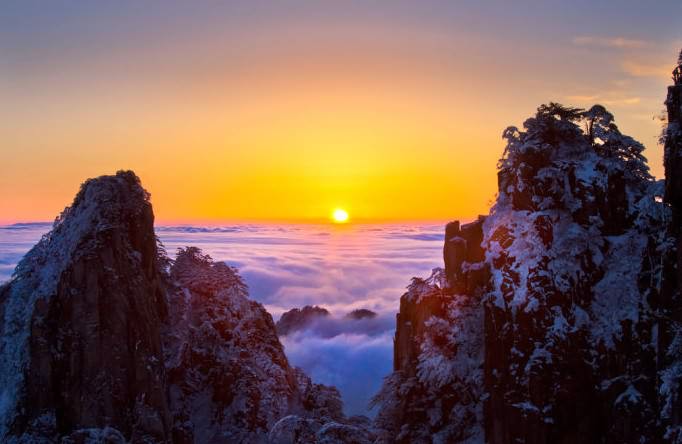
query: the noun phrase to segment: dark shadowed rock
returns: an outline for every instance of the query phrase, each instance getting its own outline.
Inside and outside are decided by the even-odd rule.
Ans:
[[[295,308],[283,313],[276,325],[277,333],[284,336],[299,330],[302,330],[310,326],[316,320],[330,316],[329,311],[322,307],[316,306],[306,306],[300,309]]]
[[[377,313],[374,312],[368,309],[355,309],[345,315],[345,318],[354,320],[367,319],[373,319],[377,317]]]
[[[481,245],[483,238],[483,233],[482,228],[485,217],[480,215],[478,220],[474,222],[460,226],[460,221],[454,221],[446,225],[443,252],[445,274],[448,281],[448,285],[455,292],[466,289],[468,280],[472,280],[476,281],[477,277],[473,274],[469,273],[471,271],[469,267],[462,267],[463,264],[477,264],[484,260],[484,251]],[[471,285],[475,285],[474,281]]]
[[[657,358],[661,368],[661,416],[667,426],[666,437],[672,442],[682,442],[682,310],[682,296],[679,290],[682,279],[682,50],[677,67],[673,74],[674,84],[668,87],[668,92],[665,104],[667,108],[667,125],[664,135],[665,142],[664,153],[665,179],[664,201],[670,206],[672,217],[667,230],[668,234],[675,244],[673,248],[661,251],[660,262],[665,269],[661,274],[663,288],[660,297],[654,301],[655,307],[663,313],[671,315],[662,319],[658,339],[658,351]]]
[[[12,279],[0,288],[0,357],[0,438],[1,442],[85,444],[104,443],[265,443],[274,424],[291,414],[317,425],[310,430],[314,435],[328,423],[355,426],[344,417],[339,393],[335,388],[313,383],[304,373],[289,366],[271,317],[260,304],[248,299],[247,289],[236,270],[191,247],[179,250],[176,260],[169,259],[155,237],[149,196],[131,171],[86,181],[72,204],[56,221],[53,228],[20,262]]]
[[[105,176],[85,182],[73,203],[56,221],[52,230],[20,262],[11,280],[0,292],[2,296],[0,386],[2,391],[0,439],[7,440],[12,436],[37,434],[46,437],[65,436],[79,429],[114,428],[130,439],[166,440],[170,435],[170,412],[165,393],[164,364],[161,341],[161,324],[166,315],[166,306],[156,262],[156,240],[153,230],[153,214],[148,195],[132,172],[120,172],[113,176]]]
[[[278,338],[272,317],[259,303],[249,300],[246,286],[234,268],[213,260],[194,246],[179,250],[177,257],[170,269],[170,279],[173,285],[169,292],[170,320],[165,338],[169,393],[174,419],[173,442],[178,443],[253,443],[266,442],[269,436],[279,436],[279,430],[290,425],[289,420],[281,422],[282,418],[295,417],[294,423],[309,424],[313,432],[328,422],[346,423],[339,391],[335,388],[313,383],[303,372],[290,366]]]
[[[674,267],[679,227],[667,206],[660,202],[663,183],[652,180],[641,152],[643,145],[620,133],[611,116],[601,105],[584,112],[552,104],[540,107],[536,116],[524,122],[524,130],[506,129],[507,148],[500,162],[498,199],[489,216],[463,227],[457,221],[447,225],[443,255],[446,270],[436,270],[428,280],[415,278],[403,297],[397,317],[393,372],[374,401],[380,407],[376,422],[381,442],[428,443],[432,442],[545,443],[601,442],[606,443],[673,442],[679,439],[681,357],[678,278]],[[670,158],[681,138],[673,126],[668,132],[667,176],[681,175]],[[665,195],[674,204],[676,186],[670,183]]]

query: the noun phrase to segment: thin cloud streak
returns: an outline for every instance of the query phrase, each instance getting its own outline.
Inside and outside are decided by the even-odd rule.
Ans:
[[[574,103],[587,104],[591,105],[597,103],[610,106],[627,105],[635,105],[641,103],[641,97],[635,97],[621,96],[617,93],[612,94],[598,95],[572,95],[566,96],[566,99]]]
[[[631,60],[627,60],[621,63],[623,71],[634,77],[644,77],[663,78],[668,79],[671,75],[671,70],[672,63],[668,61],[664,63],[650,63]]]
[[[632,49],[639,49],[647,47],[651,44],[645,40],[632,39],[621,37],[607,37],[585,36],[578,36],[573,39],[573,44],[580,46],[591,46],[605,48]]]

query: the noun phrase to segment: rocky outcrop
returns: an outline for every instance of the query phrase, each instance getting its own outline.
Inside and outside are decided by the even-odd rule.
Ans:
[[[666,175],[664,201],[669,205],[672,215],[667,232],[674,245],[661,259],[663,265],[661,297],[657,304],[659,310],[668,316],[661,319],[658,341],[658,355],[661,378],[660,394],[661,398],[661,417],[667,427],[665,437],[672,442],[682,443],[682,310],[682,297],[680,293],[680,283],[682,283],[682,50],[678,59],[678,66],[673,73],[674,84],[669,86],[666,100],[667,114],[667,125],[663,136],[665,145],[664,150],[664,163]]]
[[[138,442],[146,440],[163,441],[170,437],[171,415],[165,392],[164,359],[161,341],[161,325],[166,316],[166,305],[157,263],[157,245],[153,230],[153,213],[147,195],[132,172],[120,172],[115,176],[103,177],[85,182],[73,203],[56,221],[53,228],[20,262],[10,282],[0,289],[0,326],[2,333],[0,348],[0,440],[6,442],[23,437],[50,439],[95,433],[87,429],[112,428],[127,438]]]
[[[345,315],[346,319],[356,320],[367,319],[373,319],[377,317],[377,313],[371,310],[362,308],[353,310]]]
[[[279,436],[272,428],[283,418],[298,418],[320,442],[338,442],[344,434],[366,433],[343,415],[339,392],[334,388],[312,383],[301,371],[289,366],[271,317],[260,304],[248,299],[247,289],[236,270],[191,247],[180,249],[175,260],[169,259],[155,237],[150,197],[132,171],[85,181],[73,204],[55,221],[54,228],[20,262],[12,279],[0,289],[0,356],[0,441],[12,443],[265,443]]]
[[[491,288],[483,301],[485,346],[484,386],[488,396],[484,405],[486,440],[491,443],[524,442],[651,442],[663,438],[658,423],[656,337],[659,327],[655,303],[661,292],[660,254],[669,246],[665,231],[668,210],[655,200],[663,185],[652,180],[641,155],[642,146],[618,131],[611,115],[598,105],[585,112],[551,106],[540,109],[537,116],[525,123],[526,131],[507,130],[508,149],[501,163],[499,198],[484,226],[486,257],[492,271]]]
[[[483,262],[484,258],[484,251],[481,245],[483,241],[483,228],[484,216],[479,216],[477,221],[460,226],[460,221],[454,221],[446,225],[443,255],[447,286],[451,293],[472,292],[484,281],[487,275]]]
[[[284,336],[299,330],[304,330],[316,321],[330,316],[330,312],[326,309],[322,307],[308,305],[300,309],[298,308],[294,308],[282,314],[282,315],[276,326],[278,334]]]
[[[483,320],[480,302],[490,274],[482,254],[479,239],[484,217],[475,222],[460,227],[459,221],[447,224],[444,252],[445,269],[435,269],[428,279],[414,278],[400,301],[400,311],[396,317],[396,330],[394,342],[394,372],[386,380],[380,392],[373,400],[373,405],[379,407],[376,424],[380,443],[482,442],[483,389],[482,385],[483,333],[481,327]],[[471,293],[464,293],[468,287]]]
[[[303,409],[297,414],[291,414],[280,419],[271,429],[268,436],[268,443],[276,444],[369,444],[374,442],[375,437],[374,431],[369,419],[363,416],[353,416],[347,419],[343,414],[339,393],[335,388],[313,383],[302,371],[296,369],[297,385],[300,389],[302,405]],[[315,414],[305,414],[306,410]]]
[[[261,305],[247,298],[247,289],[235,270],[221,262],[214,262],[194,246],[180,250],[170,269],[170,277],[174,287],[169,292],[170,322],[167,328],[166,354],[169,392],[174,418],[173,441],[177,443],[203,443],[264,442],[270,427],[279,419],[294,410],[303,410],[295,370],[289,366],[276,334],[273,320]]]
[[[665,187],[665,202],[670,204],[676,216],[679,217],[677,213],[682,207],[682,78],[678,77],[673,79],[674,84],[669,86],[665,103],[667,110],[667,124],[664,136],[664,162],[666,178]],[[682,51],[678,62],[678,66],[682,66]]]
[[[671,231],[671,209],[661,201],[663,183],[652,180],[642,154],[643,146],[618,130],[611,115],[601,105],[585,111],[552,104],[540,107],[536,115],[524,123],[524,131],[509,127],[504,134],[508,144],[499,165],[498,198],[489,216],[466,226],[453,221],[446,228],[444,255],[445,270],[436,269],[428,280],[414,279],[402,299],[396,325],[394,370],[373,402],[380,407],[376,422],[382,442],[427,443],[431,442],[548,443],[596,442],[611,443],[677,442],[681,370],[679,325],[674,302],[678,296],[675,264],[677,225]]]

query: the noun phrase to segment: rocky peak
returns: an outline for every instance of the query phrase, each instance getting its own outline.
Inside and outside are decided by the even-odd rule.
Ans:
[[[664,201],[669,204],[673,215],[673,221],[671,225],[671,234],[678,239],[682,239],[680,235],[680,227],[682,227],[682,60],[678,60],[678,65],[674,72],[674,85],[669,86],[665,103],[667,110],[667,125],[663,134],[664,148],[664,163],[666,179],[665,184]],[[679,254],[678,263],[682,264],[682,245],[677,244],[677,250]],[[682,277],[682,267],[678,267],[678,282]]]
[[[235,269],[215,260],[194,247],[180,248],[174,261],[168,257],[154,234],[152,209],[148,195],[132,171],[85,181],[71,206],[56,220],[53,229],[23,258],[10,282],[0,288],[0,357],[0,441],[9,443],[50,442],[77,443],[231,443],[236,442],[265,443],[276,424],[286,416],[306,426],[306,431],[324,442],[339,442],[339,436],[368,436],[369,430],[359,428],[343,415],[340,395],[335,388],[313,383],[305,374],[289,365],[271,317],[261,305],[249,299],[247,287]],[[275,428],[272,437],[280,436]]]
[[[576,441],[636,442],[657,439],[653,426],[656,422],[656,367],[651,364],[657,348],[651,344],[658,328],[649,305],[660,295],[660,263],[650,267],[667,241],[664,232],[666,209],[654,200],[660,186],[649,176],[640,144],[619,132],[611,115],[598,105],[587,111],[567,109],[550,105],[524,124],[526,132],[506,131],[508,146],[500,165],[501,182],[498,199],[484,225],[484,246],[491,271],[491,290],[484,301],[486,349],[484,362],[485,388],[491,396],[485,401],[486,435],[489,442],[563,440]],[[584,406],[576,414],[575,405]],[[630,356],[626,364],[621,357]],[[639,393],[631,399],[629,393]]]
[[[223,262],[215,262],[209,255],[203,254],[199,248],[190,246],[179,250],[170,270],[171,278],[176,285],[199,294],[214,294],[226,289],[233,290],[241,296],[246,297],[248,290],[245,284],[238,274],[236,269],[227,265]]]
[[[78,433],[80,429],[98,429],[110,426],[135,439],[167,439],[169,429],[169,409],[165,398],[160,328],[166,309],[156,262],[156,238],[153,231],[153,214],[148,195],[133,172],[127,171],[86,181],[71,205],[57,218],[52,229],[20,262],[10,282],[0,289],[2,341],[0,348],[0,388],[2,392],[0,437],[4,442],[18,436],[55,437]]]
[[[300,309],[298,308],[294,308],[282,314],[282,315],[276,325],[278,334],[285,335],[304,329],[309,326],[317,320],[322,318],[326,318],[330,316],[330,312],[325,308],[317,306],[311,306],[307,305]]]
[[[528,442],[651,442],[665,435],[658,423],[657,336],[661,323],[651,310],[662,297],[664,265],[655,258],[665,257],[670,245],[666,232],[667,209],[655,199],[663,185],[650,178],[640,143],[620,132],[611,114],[599,105],[585,111],[552,104],[541,106],[520,130],[512,126],[502,134],[508,143],[499,165],[497,200],[489,215],[465,226],[456,221],[447,225],[443,252],[445,270],[436,269],[429,279],[414,279],[402,299],[396,325],[394,371],[374,401],[381,407],[376,422],[384,442]]]
[[[662,249],[660,260],[664,269],[661,277],[663,290],[660,296],[655,302],[655,308],[666,315],[660,322],[659,345],[660,374],[661,416],[667,427],[665,437],[672,442],[682,442],[682,376],[682,313],[679,309],[681,303],[680,284],[682,280],[682,57],[678,57],[677,66],[673,72],[673,85],[669,86],[665,104],[667,108],[667,125],[663,134],[664,145],[665,186],[664,199],[673,214],[666,230],[670,244],[667,249]]]
[[[368,309],[361,308],[353,310],[345,315],[345,318],[350,319],[356,320],[367,319],[373,319],[377,317],[377,313],[373,311]]]
[[[289,365],[282,346],[277,338],[273,320],[261,305],[248,299],[247,288],[235,270],[221,262],[215,262],[195,246],[178,250],[177,257],[170,269],[172,287],[169,291],[170,319],[165,341],[170,397],[174,418],[173,438],[175,442],[264,442],[270,428],[277,420],[300,407],[300,391],[294,371]]]
[[[480,283],[483,268],[480,264],[484,259],[484,251],[481,246],[483,239],[482,227],[485,220],[485,216],[479,216],[478,220],[461,226],[459,221],[454,221],[447,224],[445,230],[445,240],[443,250],[443,255],[447,285],[452,293],[461,293],[469,287],[470,291]]]

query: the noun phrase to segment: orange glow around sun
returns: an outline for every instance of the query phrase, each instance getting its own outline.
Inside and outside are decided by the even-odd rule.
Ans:
[[[183,34],[187,25],[149,39],[113,38],[95,52],[86,34],[67,40],[80,46],[71,49],[56,41],[49,56],[16,57],[16,69],[2,69],[0,116],[0,222],[51,220],[70,202],[84,179],[132,168],[150,193],[157,222],[279,221],[329,223],[331,209],[341,205],[352,212],[352,223],[418,220],[440,221],[486,214],[497,190],[496,164],[505,147],[500,135],[507,125],[520,125],[542,103],[553,101],[589,108],[594,100],[607,100],[621,130],[646,144],[653,174],[662,175],[662,148],[655,143],[661,125],[650,118],[661,110],[661,90],[669,81],[668,76],[630,78],[633,90],[591,97],[608,82],[623,81],[622,61],[614,58],[611,72],[607,72],[602,49],[582,53],[581,63],[575,63],[573,49],[548,46],[538,39],[473,38],[476,34],[448,25],[446,34],[434,30],[435,23],[389,22],[368,16],[361,22],[346,17],[303,19],[297,14],[283,21],[245,22],[248,26],[226,26],[233,17],[227,14],[200,33]],[[645,48],[646,60],[662,64],[676,53],[664,45],[661,49]],[[574,87],[578,65],[584,86]],[[44,38],[44,33],[27,33],[27,38]],[[519,58],[517,47],[524,47],[525,58]],[[537,61],[557,59],[562,65]]]

